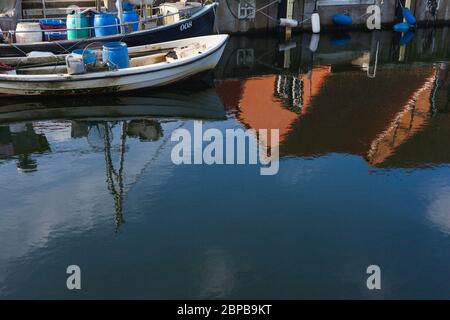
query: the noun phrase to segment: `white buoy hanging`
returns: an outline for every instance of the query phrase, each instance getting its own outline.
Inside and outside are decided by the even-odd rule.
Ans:
[[[290,51],[288,50],[295,49],[297,45],[296,42],[290,41],[292,42],[288,42],[284,43],[278,45],[278,48],[279,52]]]
[[[317,5],[317,0],[315,2],[315,8],[311,17],[312,28],[312,32],[315,33],[320,33],[321,29],[320,22],[320,16],[318,12]]]
[[[123,4],[123,0],[116,0],[116,5],[118,12],[119,23],[120,27],[121,33],[124,33],[125,29],[122,25],[124,24],[124,17]]]
[[[299,24],[299,22],[297,20],[285,18],[280,18],[279,23],[280,26],[285,27],[289,27],[294,28],[298,26]]]

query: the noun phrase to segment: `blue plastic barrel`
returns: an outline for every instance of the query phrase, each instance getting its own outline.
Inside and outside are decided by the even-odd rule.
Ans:
[[[126,43],[120,42],[112,42],[110,43],[106,43],[103,47],[102,56],[103,58],[103,62],[108,64],[111,68],[116,69],[121,69],[129,67],[129,58],[128,49]]]
[[[333,23],[337,25],[348,26],[352,24],[353,23],[352,18],[351,16],[345,14],[337,13],[339,14],[335,14],[332,18]]]
[[[403,16],[407,22],[407,23],[411,25],[415,25],[417,22],[416,18],[415,17],[410,10],[411,9],[405,8],[403,10]]]
[[[138,31],[139,21],[139,17],[136,11],[126,11],[123,13],[124,23],[125,24],[130,23],[130,25],[125,26],[127,34],[129,32],[133,32]]]
[[[95,37],[95,29],[93,28],[95,25],[95,14],[90,14],[88,15],[89,23],[89,27],[91,27],[91,29],[89,29],[89,33],[90,37]]]
[[[127,2],[124,2],[123,5],[123,10],[126,11],[131,11],[135,9],[135,6],[134,5]]]
[[[109,13],[101,13],[95,15],[94,20],[95,33],[96,37],[103,36],[107,36],[114,35],[118,33],[118,30],[116,24],[116,18],[113,14]],[[111,27],[107,27],[99,28],[103,26],[113,26]]]
[[[96,62],[97,58],[96,54],[94,51],[87,49],[77,49],[72,52],[72,53],[80,55],[83,55],[83,59],[84,63],[88,65],[93,64]]]
[[[408,23],[402,22],[403,23],[398,23],[395,25],[394,26],[394,31],[404,33],[404,32],[408,32],[410,28],[410,25]]]

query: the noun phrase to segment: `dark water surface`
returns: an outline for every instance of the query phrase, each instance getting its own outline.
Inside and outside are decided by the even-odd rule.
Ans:
[[[1,99],[0,104],[0,298],[190,298],[450,298],[450,95],[449,42],[448,29],[418,30],[411,40],[389,32],[321,36],[317,50],[310,35],[297,35],[290,44],[275,38],[233,37],[220,64],[208,81],[187,83],[153,92],[114,97],[50,99]],[[276,176],[262,176],[256,165],[173,165],[171,133],[179,127],[191,130],[200,118],[205,128],[280,129],[280,170]],[[366,288],[366,267],[375,264],[382,268],[382,290],[372,292]],[[69,291],[66,287],[66,267],[77,264],[82,269],[82,290]]]

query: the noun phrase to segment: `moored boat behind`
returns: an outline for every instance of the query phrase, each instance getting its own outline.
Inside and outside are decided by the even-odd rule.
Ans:
[[[101,33],[103,36],[83,37],[76,39],[49,41],[41,41],[29,43],[17,43],[12,40],[19,34],[14,31],[9,31],[9,42],[0,44],[0,57],[5,57],[24,56],[29,53],[35,51],[51,52],[55,54],[65,54],[77,49],[82,49],[88,46],[91,47],[110,42],[119,41],[125,42],[130,47],[163,42],[193,37],[209,35],[213,33],[215,20],[215,12],[217,3],[203,5],[199,3],[187,3],[186,5],[168,4],[163,4],[160,9],[161,13],[139,21],[145,28],[136,31],[135,24],[128,30],[126,25],[121,26],[123,30],[119,33],[109,35]],[[74,32],[78,33],[83,32],[89,33],[95,31],[94,26],[72,30],[68,27],[54,31],[62,32],[66,31],[67,33]],[[177,14],[163,8],[173,6]],[[28,34],[35,34],[35,31],[22,31],[21,35]],[[106,25],[102,29],[108,29]],[[43,34],[52,33],[48,31]]]

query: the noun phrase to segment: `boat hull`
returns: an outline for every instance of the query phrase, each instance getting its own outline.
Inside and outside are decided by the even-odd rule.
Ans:
[[[215,10],[216,4],[211,4],[204,7],[189,18],[180,21],[169,25],[159,26],[151,29],[134,32],[124,35],[120,34],[111,36],[101,37],[71,41],[45,42],[26,44],[0,44],[0,57],[6,57],[23,56],[28,53],[35,51],[51,52],[55,54],[65,54],[71,52],[76,49],[80,49],[92,44],[96,46],[109,42],[120,41],[127,43],[128,47],[138,46],[194,37],[209,35],[213,33],[215,20]]]
[[[105,94],[132,91],[140,89],[160,87],[186,79],[207,71],[214,69],[221,57],[227,43],[228,35],[217,36],[201,37],[206,38],[220,37],[220,42],[214,47],[203,54],[196,57],[168,65],[163,65],[153,68],[141,69],[133,68],[97,74],[88,74],[80,76],[60,75],[54,76],[47,80],[41,77],[0,77],[0,94],[16,96],[31,96],[44,95],[48,96]],[[176,42],[181,45],[185,42],[192,41],[191,38]]]

